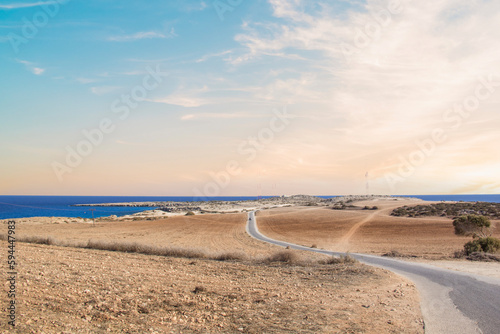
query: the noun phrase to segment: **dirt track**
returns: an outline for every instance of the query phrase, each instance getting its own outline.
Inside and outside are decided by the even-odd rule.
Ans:
[[[380,254],[395,250],[403,254],[420,256],[428,258],[435,258],[450,257],[456,250],[461,250],[463,246],[471,238],[455,236],[451,219],[438,217],[416,218],[395,217],[389,215],[394,208],[405,205],[414,205],[418,202],[411,201],[375,200],[377,201],[358,202],[354,204],[360,207],[376,205],[379,209],[375,211],[369,210],[334,210],[323,207],[314,208],[306,207],[283,208],[262,211],[258,213],[259,227],[262,233],[272,238],[308,246],[316,245],[318,247],[335,251],[345,251]],[[500,237],[500,223],[494,222],[498,225],[494,232],[494,236]]]

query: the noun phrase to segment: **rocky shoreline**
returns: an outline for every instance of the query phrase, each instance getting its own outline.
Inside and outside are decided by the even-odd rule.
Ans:
[[[280,207],[295,206],[312,206],[335,207],[341,205],[349,206],[356,202],[370,200],[407,200],[411,198],[380,195],[357,195],[341,196],[329,198],[324,198],[306,195],[294,195],[292,196],[285,196],[266,198],[254,200],[228,201],[207,201],[185,202],[175,202],[171,201],[163,202],[134,202],[112,203],[84,204],[77,204],[72,206],[85,207],[141,207],[146,210],[130,215],[118,216],[114,215],[96,218],[95,221],[120,221],[143,220],[152,220],[166,218],[173,216],[200,214],[223,214],[249,212],[255,210],[262,210]],[[21,222],[50,220],[54,223],[93,223],[93,219],[83,218],[51,217],[32,217],[18,220]]]
[[[345,202],[351,202],[364,200],[383,199],[397,199],[402,197],[379,195],[358,195],[340,196],[329,198],[325,198],[307,195],[293,195],[291,196],[283,196],[266,198],[254,200],[220,201],[191,201],[179,202],[175,201],[141,202],[98,203],[96,204],[76,204],[71,206],[80,207],[155,207],[159,208],[170,207],[183,207],[192,206],[196,207],[205,206],[219,206],[223,205],[244,206],[252,206],[256,204],[264,205],[269,204],[279,205],[280,204],[305,205],[309,204],[320,205],[331,205],[332,203]],[[412,198],[404,197],[404,199],[410,199]]]
[[[176,215],[185,214],[189,212],[200,214],[211,213],[215,214],[220,213],[232,213],[245,212],[287,206],[332,206],[344,203],[352,203],[360,201],[379,199],[387,199],[394,200],[403,199],[408,200],[408,198],[380,195],[359,195],[341,196],[329,198],[324,198],[307,195],[295,195],[291,196],[285,196],[266,198],[254,200],[228,201],[202,201],[180,202],[167,201],[161,202],[132,202],[116,203],[82,204],[73,206],[116,207],[149,207],[154,209],[141,212],[128,216],[119,217],[111,216],[115,219],[135,217],[161,217],[171,215]]]

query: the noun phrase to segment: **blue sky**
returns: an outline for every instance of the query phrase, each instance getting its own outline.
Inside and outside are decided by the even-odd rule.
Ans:
[[[440,0],[431,2],[367,0],[351,1],[260,0],[256,1],[57,1],[3,1],[0,5],[0,114],[1,194],[106,195],[273,195],[304,193],[323,195],[367,193],[408,194],[457,193],[496,193],[500,192],[498,143],[500,119],[498,111],[500,4],[492,0],[464,1]],[[111,120],[113,129],[84,151],[86,138],[82,131],[94,131],[105,118]],[[122,120],[116,108],[125,106],[122,96],[146,90],[147,94]],[[144,80],[152,84],[151,71],[161,73],[161,82],[152,89],[144,90]],[[283,128],[272,126],[277,114],[288,114]],[[72,167],[66,159],[72,150],[81,156]],[[236,161],[239,172],[230,174],[227,165]]]

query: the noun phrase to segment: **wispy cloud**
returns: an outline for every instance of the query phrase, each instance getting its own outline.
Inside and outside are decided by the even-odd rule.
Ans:
[[[317,8],[306,8],[306,1],[286,0],[268,0],[273,9],[273,16],[280,19],[280,24],[274,19],[245,22],[235,39],[244,49],[234,49],[229,62],[239,68],[272,68],[283,73],[264,81],[268,71],[260,73],[265,84],[254,87],[254,97],[271,101],[290,102],[296,105],[308,105],[303,111],[322,120],[314,129],[305,127],[299,138],[312,138],[334,147],[336,143],[343,143],[341,147],[332,148],[331,153],[335,157],[346,156],[349,160],[344,162],[346,175],[353,173],[353,164],[365,169],[389,167],[396,170],[400,165],[399,156],[406,156],[419,147],[414,143],[429,137],[432,130],[439,127],[449,130],[451,124],[443,119],[446,112],[473,94],[481,78],[493,75],[496,84],[500,79],[497,42],[500,38],[500,3],[483,0],[471,2],[450,0],[401,2],[400,10],[388,13],[388,0],[368,0],[338,15],[333,9],[330,1],[320,1]],[[495,105],[500,102],[500,88],[496,87],[495,93],[464,121],[465,125],[455,131],[449,131],[448,141],[439,147],[439,159],[434,157],[427,160],[423,170],[445,170],[450,163],[448,159],[455,154],[464,157],[463,146],[451,144],[463,137],[469,140],[481,133],[482,126],[475,126],[472,121],[488,119],[491,125],[500,126],[500,120]],[[500,140],[499,132],[494,132],[495,139],[484,143],[481,149],[488,153],[494,150],[494,142]],[[300,142],[293,148],[298,155],[310,152],[311,148]],[[389,15],[383,25],[377,16],[383,9]],[[302,77],[290,77],[289,69],[299,69]],[[490,177],[494,173],[484,168],[480,170]],[[465,157],[461,163],[473,169]],[[323,127],[329,136],[321,136]]]
[[[21,64],[25,65],[26,69],[30,71],[32,73],[36,75],[40,75],[44,73],[45,71],[45,69],[38,67],[32,62],[31,62],[24,60],[17,59],[16,61]]]
[[[163,103],[167,104],[180,106],[188,108],[198,107],[212,103],[208,98],[203,97],[199,96],[209,91],[208,86],[203,86],[202,88],[194,89],[185,89],[184,87],[180,87],[177,91],[165,97],[161,98],[151,99],[151,102]]]
[[[256,118],[263,117],[260,115],[245,113],[201,113],[199,114],[191,114],[183,115],[180,119],[184,121],[202,120],[213,119],[233,119],[252,118]]]
[[[0,4],[0,9],[8,10],[12,9],[16,9],[34,7],[59,3],[58,1],[38,1],[40,2],[22,3],[4,4]]]
[[[121,75],[129,76],[133,76],[144,75],[148,73],[147,71],[143,70],[136,70],[132,71],[128,71],[119,73]]]
[[[419,2],[403,3],[400,13],[391,14],[387,24],[380,25],[373,16],[381,10],[387,10],[387,2],[380,0],[368,0],[363,11],[352,11],[340,18],[332,13],[327,2],[321,2],[321,11],[303,11],[303,2],[292,0],[270,0],[275,16],[287,21],[286,25],[264,22],[249,22],[242,25],[245,32],[237,35],[236,39],[247,50],[232,61],[241,64],[258,58],[264,64],[264,57],[271,55],[284,59],[282,67],[294,67],[309,68],[318,74],[315,80],[303,80],[296,82],[279,78],[270,87],[282,87],[289,90],[290,85],[284,84],[289,81],[295,89],[310,90],[321,80],[321,90],[329,95],[328,99],[334,108],[330,111],[350,118],[355,125],[362,122],[371,127],[383,120],[387,126],[388,133],[397,131],[396,123],[411,120],[417,129],[426,116],[441,117],[444,109],[452,102],[463,99],[463,94],[477,81],[478,76],[490,73],[499,67],[499,61],[495,54],[495,42],[500,34],[490,27],[500,28],[498,9],[500,4],[487,1],[477,1],[473,4],[463,3],[457,10],[456,1]],[[288,58],[289,53],[309,52],[307,62],[301,59],[299,64]],[[368,26],[379,31],[371,37],[363,29]],[[341,48],[349,45],[355,51],[348,55]],[[318,98],[323,98],[325,94],[316,94]],[[271,96],[272,88],[266,91]],[[482,36],[480,40],[472,36]],[[456,14],[449,18],[451,12]],[[363,41],[363,45],[355,42]]]
[[[202,2],[194,3],[189,3],[183,2],[183,7],[181,7],[181,10],[187,12],[198,11],[202,11],[210,7],[209,6],[205,1],[204,1],[200,1]]]
[[[91,87],[90,89],[93,94],[99,95],[103,95],[117,91],[121,87],[113,86],[97,86],[95,87]]]
[[[196,97],[184,95],[170,95],[170,96],[163,98],[156,99],[152,100],[152,102],[163,103],[167,104],[180,106],[188,108],[199,107],[208,104],[209,102],[208,100]]]
[[[40,75],[44,73],[45,71],[46,70],[41,68],[35,67],[34,66],[32,70],[33,74],[38,75]]]
[[[211,58],[224,56],[232,53],[232,50],[226,50],[226,51],[204,55],[204,56],[196,60],[197,64],[198,63],[204,62]]]
[[[176,37],[177,35],[175,32],[174,28],[171,28],[169,32],[165,33],[153,31],[138,32],[130,35],[114,36],[108,38],[108,40],[112,41],[121,42],[126,42],[147,39],[168,39]]]
[[[76,78],[76,81],[80,83],[85,84],[93,83],[98,81],[100,80],[88,78],[82,77],[78,77],[80,78]]]

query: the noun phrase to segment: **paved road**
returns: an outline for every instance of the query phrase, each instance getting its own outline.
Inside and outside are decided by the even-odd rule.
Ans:
[[[500,279],[493,278],[447,270],[429,265],[363,254],[351,253],[353,257],[366,264],[386,269],[406,277],[413,281],[420,293],[422,314],[424,318],[426,333],[466,334],[471,333],[500,334]],[[259,232],[254,212],[250,212],[247,225],[247,232],[253,237],[259,240],[284,247],[336,256],[344,255],[341,253],[312,248],[268,238]]]

